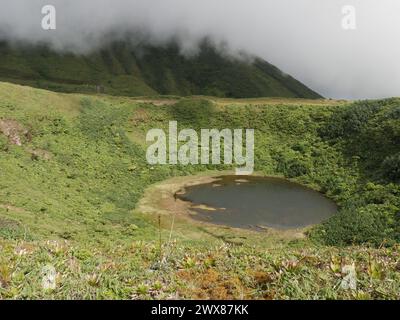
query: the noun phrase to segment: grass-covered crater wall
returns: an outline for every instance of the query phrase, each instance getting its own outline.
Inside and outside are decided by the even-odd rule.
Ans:
[[[147,186],[172,176],[187,175],[210,169],[228,169],[224,166],[149,166],[145,158],[146,147],[145,138],[146,132],[153,127],[167,129],[169,121],[176,120],[180,129],[191,128],[198,130],[202,128],[255,128],[255,170],[267,175],[282,175],[319,190],[337,202],[340,207],[339,214],[311,231],[309,236],[316,241],[331,245],[345,245],[367,243],[378,245],[399,242],[400,189],[399,185],[400,123],[400,103],[398,99],[358,102],[350,104],[316,103],[286,100],[274,101],[253,100],[245,101],[191,98],[164,102],[161,97],[155,104],[126,98],[97,97],[56,94],[44,91],[1,84],[0,117],[3,127],[0,137],[0,160],[2,171],[0,199],[2,220],[5,227],[1,229],[2,237],[42,239],[50,236],[76,240],[101,241],[105,239],[121,239],[132,236],[132,224],[138,227],[134,234],[150,234],[155,226],[132,212]],[[6,125],[12,126],[15,133],[20,135],[21,145],[13,143]]]

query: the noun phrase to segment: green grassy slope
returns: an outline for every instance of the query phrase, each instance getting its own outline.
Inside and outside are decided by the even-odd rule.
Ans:
[[[69,92],[96,92],[96,86],[101,86],[101,90],[108,94],[132,96],[169,95],[205,95],[240,98],[261,97],[268,97],[321,98],[318,94],[291,77],[282,74],[280,70],[266,62],[258,59],[253,62],[245,62],[222,54],[205,42],[197,55],[190,57],[185,57],[181,55],[177,46],[173,44],[165,47],[153,47],[149,46],[133,47],[125,43],[115,43],[89,55],[57,54],[44,47],[12,47],[5,43],[0,43],[0,80],[8,81],[56,91]]]
[[[213,102],[201,98],[178,99],[177,103],[159,105],[128,98],[57,93],[0,82],[0,209],[0,298],[264,298],[330,298],[400,298],[399,234],[400,190],[398,176],[400,146],[398,142],[400,123],[398,116],[400,101],[396,99],[349,104],[317,103],[272,99],[240,101],[213,98]],[[322,225],[312,229],[308,238],[295,240],[276,237],[271,234],[200,225],[182,218],[176,221],[172,243],[167,243],[173,217],[142,214],[135,207],[147,186],[170,177],[230,168],[223,166],[148,166],[145,161],[145,134],[149,128],[167,127],[169,120],[177,120],[181,128],[225,128],[250,127],[256,130],[256,170],[264,174],[288,177],[323,192],[340,204],[340,213]],[[41,269],[50,263],[58,272],[57,289],[45,292],[41,286]],[[345,266],[354,264],[357,271],[358,290],[344,290],[340,286]],[[370,112],[358,112],[362,105]],[[353,151],[349,146],[355,143],[358,147]],[[160,257],[168,258],[160,265]],[[21,145],[15,145],[17,137]]]

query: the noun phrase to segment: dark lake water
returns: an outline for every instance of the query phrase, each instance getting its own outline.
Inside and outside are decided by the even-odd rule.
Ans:
[[[318,192],[281,178],[258,177],[222,176],[216,182],[188,187],[185,194],[178,196],[183,200],[192,202],[193,218],[198,220],[240,228],[252,228],[269,227],[281,229],[291,229],[304,227],[320,223],[335,214],[337,210],[336,204]]]

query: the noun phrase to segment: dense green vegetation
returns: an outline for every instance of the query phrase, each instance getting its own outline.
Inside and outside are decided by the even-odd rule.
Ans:
[[[400,105],[398,98],[389,100],[357,102],[351,105],[328,107],[269,105],[265,106],[247,106],[239,109],[234,105],[218,109],[208,101],[185,100],[161,110],[149,107],[145,110],[159,119],[175,119],[183,126],[199,129],[208,127],[221,129],[226,127],[235,128],[241,127],[254,128],[256,132],[255,169],[267,175],[282,175],[311,186],[321,191],[336,201],[342,209],[339,214],[321,226],[311,231],[311,237],[330,245],[346,245],[368,243],[376,245],[385,244],[392,244],[400,240],[400,189],[398,177],[400,142],[400,123],[397,110]],[[154,120],[138,124],[145,130],[158,124]]]
[[[127,98],[59,94],[0,82],[0,213],[0,297],[9,298],[218,298],[399,298],[399,227],[400,197],[399,175],[400,134],[400,99],[358,102],[351,104],[314,104],[304,101],[243,101],[191,98],[175,101],[158,99],[157,104]],[[224,166],[148,166],[145,160],[145,134],[149,128],[168,128],[168,120],[177,120],[180,128],[254,128],[256,133],[255,169],[263,174],[285,176],[321,191],[338,203],[341,212],[325,223],[310,230],[308,239],[286,239],[263,233],[200,225],[182,218],[176,221],[172,244],[168,241],[172,218],[144,215],[136,210],[136,205],[147,186],[173,176],[194,174],[199,171],[228,169]],[[57,290],[42,291],[40,269],[47,264],[54,265],[59,274]],[[343,266],[355,263],[359,280],[357,290],[344,290],[340,288]]]
[[[160,94],[167,95],[206,95],[222,97],[246,98],[253,97],[277,97],[320,98],[320,96],[293,78],[283,74],[280,70],[268,63],[259,59],[253,61],[235,58],[222,53],[205,40],[198,53],[186,57],[180,53],[179,46],[173,43],[168,45],[157,47],[146,45],[130,45],[124,42],[114,43],[90,54],[80,55],[62,53],[56,53],[43,46],[32,47],[28,46],[20,47],[11,46],[6,43],[0,43],[0,79],[55,91],[92,93],[96,91],[114,95],[139,96],[147,96]]]
[[[358,173],[358,180],[357,187],[354,193],[343,202],[341,214],[328,221],[319,231],[323,231],[322,237],[330,244],[341,244],[360,243],[368,241],[377,244],[389,244],[400,240],[400,191],[398,170],[399,166],[400,134],[399,99],[387,99],[389,100],[357,102],[349,107],[343,108],[334,113],[320,131],[322,137],[343,154],[350,164],[357,165]]]

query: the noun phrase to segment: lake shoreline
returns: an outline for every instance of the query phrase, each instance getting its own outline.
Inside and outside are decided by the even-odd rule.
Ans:
[[[135,211],[139,212],[145,216],[152,216],[156,215],[165,216],[176,216],[183,224],[188,223],[212,227],[218,229],[231,229],[238,232],[259,234],[263,233],[288,239],[302,239],[306,238],[306,234],[314,225],[304,227],[288,229],[282,229],[263,226],[254,226],[251,228],[240,228],[193,219],[190,214],[196,214],[193,210],[196,205],[191,202],[180,199],[177,195],[184,194],[186,188],[194,186],[216,182],[222,176],[235,176],[234,170],[227,170],[225,171],[206,171],[198,174],[187,176],[173,177],[152,185],[146,189]],[[299,182],[292,179],[288,179],[280,175],[266,175],[260,172],[256,172],[250,177],[258,177],[284,179],[300,186],[308,188],[325,196],[320,190]],[[238,179],[244,180],[245,176],[238,176]]]

